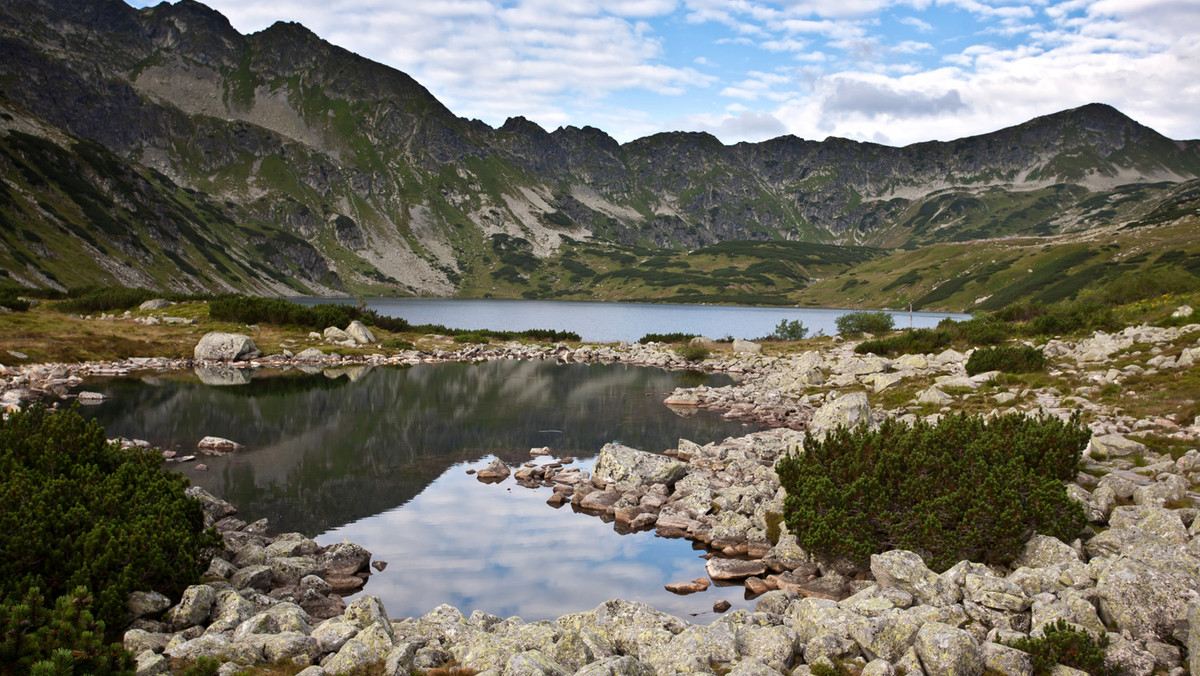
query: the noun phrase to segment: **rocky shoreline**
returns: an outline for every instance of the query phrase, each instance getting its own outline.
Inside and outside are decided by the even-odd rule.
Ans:
[[[225,374],[261,367],[319,368],[501,359],[552,359],[563,363],[605,361],[671,368],[700,368],[744,374],[736,386],[678,389],[665,403],[678,408],[705,407],[776,428],[702,447],[685,440],[664,456],[610,444],[601,450],[592,473],[550,465],[518,468],[512,479],[525,486],[554,485],[553,500],[615,521],[617,527],[703,542],[714,553],[707,565],[711,580],[742,583],[758,599],[754,611],[729,612],[705,627],[616,598],[589,611],[533,623],[441,606],[418,618],[390,619],[377,598],[362,595],[344,607],[340,596],[368,578],[370,554],[349,543],[322,549],[299,533],[267,538],[265,525],[240,522],[219,499],[203,496],[207,515],[224,533],[226,546],[204,580],[181,598],[140,606],[125,643],[138,657],[139,675],[162,673],[200,655],[223,660],[222,673],[234,673],[248,664],[291,661],[307,676],[347,673],[377,663],[387,675],[417,673],[456,665],[487,674],[808,674],[818,664],[846,661],[865,674],[1033,674],[1029,655],[1004,645],[1061,619],[1110,641],[1108,659],[1125,674],[1200,674],[1200,494],[1200,452],[1160,456],[1136,440],[1147,430],[1193,445],[1200,436],[1199,421],[1133,418],[1118,410],[1103,410],[1090,400],[1091,391],[1136,376],[1196,368],[1200,344],[1184,342],[1200,325],[1178,328],[1135,327],[1074,342],[1052,341],[1042,348],[1052,362],[1051,373],[1083,383],[1066,394],[1051,387],[1013,391],[988,386],[996,374],[965,375],[966,355],[954,351],[889,359],[854,354],[852,343],[785,357],[763,356],[751,346],[692,365],[663,345],[532,346],[516,344],[345,358],[311,351],[229,361],[144,359],[71,365],[40,365],[1,369],[0,403],[14,407],[39,398],[69,397],[85,376],[187,368]],[[781,453],[802,443],[802,432],[893,417],[935,416],[984,399],[994,412],[1021,411],[1066,417],[1077,406],[1091,411],[1093,438],[1085,454],[1085,467],[1067,491],[1084,506],[1091,523],[1085,537],[1067,543],[1036,535],[1010,569],[963,562],[938,575],[911,552],[895,551],[874,556],[868,569],[813,562],[779,521],[784,495],[772,468]],[[888,410],[870,401],[906,381],[922,383],[916,400]],[[681,581],[674,591],[688,594],[709,581]]]

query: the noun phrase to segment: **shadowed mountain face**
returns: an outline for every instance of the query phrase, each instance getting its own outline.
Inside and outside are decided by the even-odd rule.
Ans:
[[[244,385],[213,387],[191,380],[115,380],[95,385],[113,399],[103,405],[83,410],[103,424],[109,436],[139,437],[183,455],[195,453],[197,441],[211,434],[243,443],[247,449],[227,456],[199,456],[210,471],[196,472],[194,463],[176,466],[196,483],[237,505],[246,520],[269,517],[277,530],[316,534],[405,504],[453,465],[495,455],[513,466],[530,460],[529,448],[548,446],[557,454],[590,459],[606,443],[616,440],[654,453],[676,447],[680,437],[703,443],[754,430],[705,412],[686,418],[671,412],[661,400],[678,385],[728,384],[729,376],[709,376],[614,365],[559,365],[543,362],[496,361],[487,363],[423,365],[407,369],[351,369],[307,376],[295,373],[253,380]]]
[[[520,117],[497,128],[458,118],[409,76],[328,44],[298,24],[278,23],[259,33],[241,36],[221,14],[190,0],[135,11],[119,0],[13,0],[0,7],[0,167],[8,181],[0,185],[0,268],[18,282],[64,286],[96,281],[187,289],[240,289],[268,293],[328,293],[340,290],[450,295],[471,283],[486,289],[491,279],[527,280],[526,267],[505,262],[499,243],[515,243],[535,263],[568,243],[582,240],[688,250],[731,240],[782,240],[908,248],[964,238],[1052,234],[1109,224],[1159,208],[1176,184],[1200,177],[1200,143],[1171,141],[1105,105],[1088,105],[982,136],[896,148],[832,138],[817,142],[790,137],[726,146],[706,133],[663,133],[621,145],[598,129],[567,127],[550,132]],[[1083,209],[1117,187],[1137,183],[1149,185],[1133,210]]]

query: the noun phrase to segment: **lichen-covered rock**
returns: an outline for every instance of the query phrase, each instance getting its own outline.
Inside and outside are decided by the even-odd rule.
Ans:
[[[172,637],[169,633],[151,632],[135,628],[127,631],[123,637],[123,647],[132,654],[137,655],[146,650],[150,650],[154,652],[162,652],[167,646]]]
[[[390,638],[395,639],[392,626],[382,600],[375,596],[366,596],[354,600],[347,607],[343,616],[346,621],[364,631],[372,626],[380,626]]]
[[[997,643],[985,642],[980,649],[986,669],[1002,676],[1033,676],[1034,672],[1031,656],[1023,651]]]
[[[574,676],[655,676],[654,672],[632,656],[608,657],[602,660],[585,666],[576,672]]]
[[[866,394],[862,392],[852,392],[843,395],[832,401],[824,404],[814,413],[809,423],[809,430],[831,430],[839,426],[852,427],[870,418],[870,408]]]
[[[895,587],[911,593],[919,602],[937,607],[948,606],[958,602],[961,598],[961,591],[956,585],[928,569],[918,554],[903,550],[894,550],[880,554],[871,555],[870,569],[881,587]]]
[[[639,485],[661,484],[671,487],[687,473],[687,465],[664,455],[645,452],[622,445],[609,443],[602,448],[597,458],[593,472],[595,478],[617,485],[619,491]]]
[[[326,577],[330,575],[341,576],[350,576],[362,570],[366,570],[370,562],[371,553],[359,545],[348,541],[344,541],[328,547],[317,559],[322,576]]]
[[[248,565],[237,570],[230,578],[230,584],[236,589],[244,589],[251,588],[263,591],[270,590],[274,575],[271,566],[258,564],[260,565]]]
[[[778,671],[784,671],[791,668],[795,656],[797,637],[793,630],[784,626],[761,626],[753,624],[747,624],[737,631],[735,644],[739,654],[744,658],[761,662]]]
[[[257,636],[253,638],[260,647],[264,658],[269,663],[277,663],[302,657],[310,661],[314,660],[322,654],[322,650],[318,641],[310,636],[297,632],[282,632],[277,634]]]
[[[968,574],[965,576],[964,597],[983,606],[994,609],[1011,612],[1022,612],[1028,609],[1031,602],[1029,598],[1018,585],[1005,579]]]
[[[163,594],[152,591],[148,592],[136,591],[131,593],[125,605],[131,618],[154,617],[171,607],[170,599]]]
[[[211,611],[208,632],[223,632],[232,631],[244,621],[254,615],[257,609],[255,605],[244,598],[237,591],[230,589],[225,589],[218,592]]]
[[[1093,436],[1084,452],[1085,457],[1090,457],[1098,460],[1144,454],[1148,451],[1147,447],[1139,442],[1128,439],[1118,434]]]
[[[345,619],[343,615],[323,621],[312,631],[311,635],[320,645],[322,652],[329,653],[338,651],[342,646],[359,632],[359,628]]]
[[[1106,628],[1100,619],[1095,606],[1078,591],[1068,588],[1058,595],[1048,594],[1041,594],[1034,598],[1031,609],[1031,635],[1038,637],[1043,636],[1045,627],[1062,619],[1080,629],[1086,630],[1094,637],[1098,637],[1106,633]]]
[[[373,666],[384,662],[394,647],[392,639],[382,627],[376,624],[360,632],[341,647],[337,653],[321,664],[328,674],[345,674],[367,669]]]
[[[587,665],[615,655],[616,650],[611,641],[604,637],[588,629],[565,630],[556,643],[551,655],[557,662],[570,669],[577,671]]]
[[[294,632],[308,635],[312,633],[311,619],[305,611],[293,602],[280,603],[252,616],[243,622],[234,630],[233,641],[241,641],[251,634],[276,634],[286,632]]]
[[[984,672],[984,661],[977,641],[969,632],[937,622],[930,622],[923,625],[917,633],[914,646],[927,676],[978,676]]]
[[[156,653],[151,650],[144,650],[135,654],[136,667],[135,676],[157,676],[170,673],[170,661],[166,656]]]
[[[1170,569],[1171,561],[1144,562],[1123,556],[1115,560],[1100,574],[1097,584],[1100,613],[1105,622],[1121,631],[1129,631],[1135,638],[1148,635],[1164,638],[1172,634],[1177,619],[1183,617],[1189,602],[1198,596],[1195,586],[1200,579],[1200,561],[1174,550],[1163,547],[1158,549],[1166,557],[1174,554],[1176,558],[1185,558],[1195,562],[1191,576],[1183,576]]]
[[[571,672],[540,651],[536,650],[529,650],[515,654],[507,663],[503,671],[506,676],[568,676]]]
[[[200,339],[193,351],[193,357],[197,360],[220,361],[236,361],[256,358],[262,354],[248,335],[218,332],[209,332]]]
[[[1035,533],[1028,541],[1022,551],[1012,563],[1013,568],[1024,566],[1031,568],[1044,568],[1060,563],[1072,563],[1081,561],[1079,554],[1068,545],[1053,537]]]
[[[172,630],[178,631],[187,627],[204,624],[207,620],[216,597],[216,591],[210,585],[193,585],[185,590],[179,603],[167,611],[164,620]]]
[[[917,633],[924,622],[911,614],[898,611],[893,611],[880,616],[850,625],[851,635],[861,648],[868,659],[878,658],[891,662],[899,660],[913,645]]]
[[[486,632],[465,625],[455,632],[454,639],[448,650],[457,662],[462,666],[481,671],[492,669],[499,673],[503,673],[505,666],[517,651],[514,646]]]

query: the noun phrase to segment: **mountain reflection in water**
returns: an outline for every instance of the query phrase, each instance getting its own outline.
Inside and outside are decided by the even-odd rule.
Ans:
[[[259,375],[243,385],[208,386],[195,377],[160,376],[89,383],[110,399],[83,412],[105,425],[108,435],[147,439],[156,445],[190,455],[202,436],[222,436],[246,445],[244,451],[222,456],[197,456],[210,470],[197,472],[195,462],[173,466],[201,486],[237,505],[246,521],[268,516],[276,532],[299,531],[325,544],[345,538],[359,542],[393,565],[367,585],[367,593],[382,595],[392,615],[422,613],[442,601],[499,614],[519,612],[529,620],[584,609],[612,596],[639,597],[666,609],[679,598],[662,591],[661,584],[703,576],[703,565],[687,542],[658,539],[650,532],[621,537],[599,519],[546,505],[549,489],[529,490],[508,482],[485,486],[465,473],[497,455],[512,466],[530,461],[529,448],[549,446],[557,456],[572,456],[589,472],[597,450],[612,440],[653,452],[675,447],[682,437],[702,444],[755,430],[706,411],[685,418],[661,403],[676,386],[727,385],[729,376],[674,372],[620,365],[558,365],[549,362],[497,361],[475,364],[452,363],[399,368],[351,368],[310,375],[296,371]],[[522,585],[513,558],[537,559],[537,578]],[[209,374],[203,381],[239,383],[237,374]],[[421,575],[454,575],[456,579],[434,584]],[[716,597],[706,593],[695,598],[709,609]],[[727,588],[720,597],[741,598]]]

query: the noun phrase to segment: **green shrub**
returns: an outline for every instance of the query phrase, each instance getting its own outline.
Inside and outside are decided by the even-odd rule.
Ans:
[[[79,586],[69,594],[60,596],[52,609],[47,607],[46,600],[37,588],[28,589],[23,595],[7,597],[0,601],[0,675],[43,674],[134,675],[133,657],[118,643],[104,644],[105,625],[95,620],[89,608],[93,599],[85,588]]]
[[[1041,350],[1031,346],[1018,346],[1005,345],[979,349],[972,353],[965,366],[968,375],[974,375],[990,371],[1000,371],[1006,373],[1030,373],[1044,371],[1047,361],[1045,355]]]
[[[1101,634],[1097,640],[1087,631],[1076,629],[1064,620],[1060,619],[1043,628],[1043,636],[1039,638],[1022,638],[1008,645],[1031,655],[1035,676],[1047,676],[1058,663],[1063,665],[1084,671],[1094,676],[1108,676],[1117,674],[1120,670],[1105,664],[1105,654],[1109,642],[1107,634]]]
[[[412,342],[395,338],[385,339],[381,344],[381,347],[388,349],[405,350],[415,349],[415,345]]]
[[[675,352],[682,356],[686,360],[693,363],[703,361],[711,355],[711,350],[703,345],[684,345],[675,348]]]
[[[854,311],[838,316],[835,321],[839,333],[848,337],[855,337],[864,333],[881,334],[892,330],[894,325],[894,319],[892,315],[883,311]]]
[[[778,340],[787,341],[796,341],[803,340],[806,336],[809,330],[799,321],[782,319],[775,328],[772,337]]]
[[[950,330],[940,328],[938,329],[921,329],[909,330],[888,338],[865,341],[855,347],[855,352],[859,354],[866,354],[871,353],[881,356],[897,356],[905,354],[922,354],[941,351],[951,343],[953,334]]]
[[[112,632],[121,631],[128,594],[136,590],[155,590],[175,598],[198,579],[207,564],[203,559],[207,549],[222,546],[221,538],[213,529],[205,529],[200,503],[186,496],[187,479],[163,471],[159,456],[107,443],[102,426],[84,420],[75,409],[54,413],[36,405],[27,411],[11,413],[0,425],[0,529],[4,539],[0,551],[0,595],[13,600],[33,588],[42,589],[51,602],[83,585],[93,592],[92,614]]]
[[[7,288],[0,288],[0,306],[15,312],[23,312],[28,311],[31,305],[28,300],[24,300],[20,298],[23,294],[21,289],[9,287]]]
[[[229,295],[212,299],[209,304],[209,315],[213,320],[255,324],[291,325],[318,331],[330,326],[344,328],[356,320],[388,331],[401,332],[410,330],[410,325],[403,318],[382,316],[372,310],[348,304],[323,304],[307,306],[282,299],[236,295]]]
[[[471,331],[457,334],[453,336],[453,342],[463,344],[485,344],[489,343],[489,338],[483,332]]]
[[[637,341],[641,344],[647,344],[651,342],[672,343],[684,343],[696,337],[696,334],[677,332],[670,333],[648,333]]]
[[[807,434],[802,452],[791,452],[779,460],[777,470],[785,490],[785,523],[804,549],[826,558],[846,557],[866,566],[870,555],[896,548],[920,553],[930,567],[941,571],[960,560],[1006,564],[1016,556],[1035,531],[1070,541],[1086,523],[1082,507],[1067,496],[1063,482],[1073,478],[1090,435],[1076,414],[1067,424],[1055,418],[1036,419],[1014,413],[989,419],[961,414],[948,416],[933,426],[920,420],[912,426],[888,419],[876,431],[864,426],[830,432],[823,441]]]

